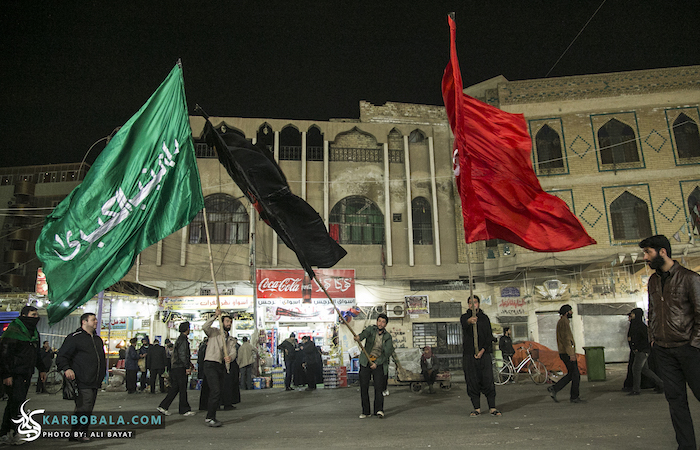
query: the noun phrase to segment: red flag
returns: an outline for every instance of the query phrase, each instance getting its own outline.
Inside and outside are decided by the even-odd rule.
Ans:
[[[569,250],[597,243],[586,232],[581,224],[568,208],[564,201],[543,191],[531,164],[531,141],[523,114],[508,113],[464,94],[455,45],[456,27],[453,17],[448,17],[451,34],[451,46],[450,59],[444,73],[442,84],[443,97],[451,127],[455,136],[453,158],[457,187],[461,198],[466,242],[470,243],[482,240],[501,239],[538,252],[553,252]]]

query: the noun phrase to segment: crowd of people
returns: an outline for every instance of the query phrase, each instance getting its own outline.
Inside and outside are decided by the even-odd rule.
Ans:
[[[683,267],[672,259],[671,247],[667,237],[656,235],[639,242],[645,261],[654,272],[648,281],[648,327],[641,307],[630,311],[627,338],[630,350],[628,378],[623,388],[630,396],[640,395],[645,382],[666,397],[679,449],[696,449],[696,440],[688,403],[687,386],[700,401],[700,275]],[[221,427],[216,411],[234,409],[241,400],[240,389],[251,389],[256,350],[246,337],[240,345],[230,334],[232,319],[218,310],[203,326],[206,337],[198,349],[197,373],[202,382],[198,410],[206,411],[205,424],[211,427]],[[37,326],[40,319],[37,308],[25,305],[17,319],[10,323],[0,339],[0,376],[8,398],[0,428],[0,445],[20,443],[16,431],[20,405],[25,401],[33,373],[38,369],[37,394],[44,391],[44,381],[56,354],[47,341],[41,342]],[[156,410],[170,416],[169,406],[179,395],[178,412],[185,417],[196,416],[187,399],[188,377],[196,367],[191,363],[190,324],[184,321],[179,327],[179,335],[174,344],[166,339],[165,346],[144,336],[138,349],[136,337],[119,355],[125,360],[127,393],[144,392],[149,386],[151,394],[155,394],[157,384],[165,394],[164,372],[168,374],[170,387]],[[96,332],[97,318],[94,313],[84,313],[80,319],[80,327],[66,337],[57,353],[55,364],[65,379],[76,382],[75,415],[90,416],[106,374],[106,359],[102,340]],[[495,340],[489,318],[480,307],[480,297],[473,295],[468,298],[469,309],[460,317],[463,333],[463,366],[467,393],[473,407],[469,417],[482,416],[481,396],[485,396],[489,414],[500,417],[503,413],[497,408],[492,355]],[[380,313],[375,323],[354,337],[361,349],[359,375],[362,420],[372,415],[383,419],[389,362],[392,357],[396,360],[392,336],[386,328],[390,318]],[[307,391],[313,391],[323,379],[321,353],[314,341],[305,335],[299,343],[293,333],[278,346],[285,362],[285,391],[293,390],[292,385],[305,386]],[[567,373],[547,389],[549,396],[558,403],[558,393],[570,384],[569,399],[572,404],[585,402],[580,396],[580,374],[575,340],[570,323],[574,313],[572,306],[567,304],[559,309],[560,318],[556,327],[557,350]],[[422,349],[420,361],[421,372],[431,394],[439,369],[439,361],[432,348],[427,346]],[[71,441],[89,442],[88,425],[79,422],[71,428]],[[506,327],[498,346],[506,358],[514,354],[510,330]],[[374,388],[373,403],[369,396],[370,383]],[[212,325],[217,318],[221,324],[220,329]]]

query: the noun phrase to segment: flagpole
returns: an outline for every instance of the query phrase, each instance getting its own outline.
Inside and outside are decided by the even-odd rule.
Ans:
[[[202,210],[204,220],[206,237],[209,257],[210,269],[215,291],[217,306],[217,310],[220,310],[220,298],[214,270],[213,260],[213,256],[210,241],[211,241],[210,236],[206,210],[206,206]],[[219,315],[220,329],[224,337],[223,344],[225,358],[229,357],[227,341],[223,324],[223,319],[221,315]],[[226,362],[226,368],[228,374],[230,370],[230,362]]]
[[[313,279],[316,283],[323,291],[331,303],[335,310],[338,315],[342,321],[348,328],[355,338],[359,337],[351,327],[338,308],[334,302],[332,298],[323,285],[317,278],[314,271],[314,275]],[[356,340],[361,350],[365,355],[371,363],[372,360],[369,354],[365,348],[359,340]]]
[[[472,272],[472,268],[469,247],[469,243],[467,243],[467,257],[469,277],[469,286],[470,296],[468,297],[472,299],[471,305],[472,313],[472,317],[476,318],[477,312],[474,301],[474,297],[472,280],[473,280]],[[477,323],[474,324],[473,330],[474,346],[474,350],[475,356],[478,355],[478,332],[477,328],[478,318],[477,319]]]

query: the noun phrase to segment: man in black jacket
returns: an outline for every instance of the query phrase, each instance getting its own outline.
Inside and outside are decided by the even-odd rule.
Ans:
[[[168,394],[156,409],[164,415],[170,415],[168,408],[179,392],[179,414],[186,416],[193,416],[197,413],[191,410],[187,397],[187,380],[192,370],[190,347],[188,336],[190,332],[190,322],[182,322],[179,326],[180,335],[174,345],[171,359],[170,380],[170,388]]]
[[[640,395],[641,391],[641,384],[642,374],[652,379],[656,386],[656,392],[660,393],[663,392],[663,382],[649,367],[647,362],[650,351],[647,328],[643,321],[643,310],[640,308],[634,308],[628,315],[630,323],[628,334],[628,341],[633,358],[632,363],[633,385],[633,390],[627,395]]]
[[[58,370],[63,371],[65,377],[70,380],[76,380],[79,393],[75,400],[76,405],[74,414],[78,417],[78,424],[72,426],[69,440],[81,442],[86,442],[90,440],[88,432],[90,417],[93,410],[98,390],[102,386],[102,381],[106,375],[106,361],[102,338],[95,333],[97,325],[97,319],[94,313],[86,313],[81,316],[81,327],[73,333],[66,337],[63,344],[59,350],[56,362]],[[80,418],[87,415],[87,423],[83,425]]]
[[[487,400],[490,414],[501,417],[501,413],[496,407],[495,400],[496,394],[493,376],[492,357],[492,344],[494,340],[490,320],[486,314],[479,308],[480,300],[478,296],[469,297],[469,308],[466,313],[461,316],[460,320],[463,331],[463,367],[468,394],[475,409],[470,414],[471,418],[481,414],[480,401],[480,394],[484,394]],[[474,341],[474,326],[476,326],[478,343]],[[473,313],[472,306],[476,311],[476,317]]]
[[[664,235],[657,235],[645,239],[638,244],[643,249],[644,260],[655,272],[650,276],[647,287],[649,299],[649,338],[656,358],[658,373],[664,384],[664,389],[679,449],[697,449],[693,423],[688,403],[687,386],[691,389],[695,397],[700,401],[700,274],[684,267],[672,259],[670,242]]]
[[[9,397],[6,406],[0,430],[0,445],[24,443],[16,432],[18,425],[11,420],[19,418],[21,405],[25,401],[35,367],[39,370],[41,380],[46,380],[46,370],[39,355],[39,348],[40,338],[36,327],[39,320],[38,309],[32,306],[26,306],[21,309],[20,315],[10,323],[0,339],[0,376]]]
[[[158,340],[156,339],[153,345],[149,346],[148,352],[146,358],[146,366],[150,371],[150,388],[151,394],[155,394],[156,379],[159,379],[160,392],[164,393],[165,391],[163,375],[166,365],[166,351],[164,347],[160,345]]]

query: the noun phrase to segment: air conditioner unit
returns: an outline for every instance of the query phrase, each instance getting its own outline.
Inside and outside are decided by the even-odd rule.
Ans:
[[[377,314],[381,314],[386,312],[386,310],[385,305],[378,305],[374,307],[374,308]]]
[[[405,317],[406,313],[406,306],[404,302],[393,302],[385,304],[386,314],[389,318],[401,318]]]

